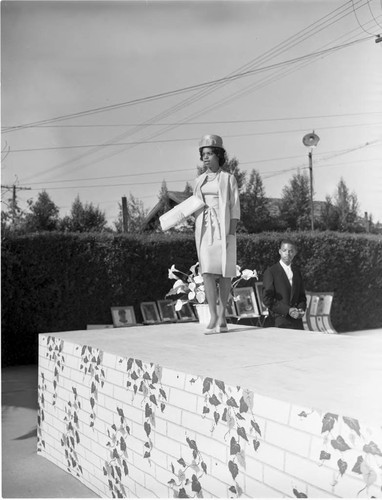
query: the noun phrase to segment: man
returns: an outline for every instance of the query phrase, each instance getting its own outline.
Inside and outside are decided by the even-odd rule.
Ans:
[[[263,301],[265,305],[270,310],[270,315],[274,318],[275,326],[281,328],[297,329],[302,330],[303,328],[302,318],[306,308],[306,296],[301,271],[296,265],[292,264],[293,259],[297,253],[296,245],[289,239],[283,239],[279,248],[280,261],[267,269],[264,274],[263,283]]]

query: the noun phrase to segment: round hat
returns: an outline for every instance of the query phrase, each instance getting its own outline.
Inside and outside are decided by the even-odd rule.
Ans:
[[[225,151],[223,145],[223,141],[221,137],[217,135],[205,135],[201,140],[199,143],[199,150],[200,150],[205,147],[214,147],[219,148]]]

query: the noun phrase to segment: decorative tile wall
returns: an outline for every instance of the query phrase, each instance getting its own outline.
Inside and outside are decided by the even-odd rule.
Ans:
[[[245,498],[268,497],[382,497],[382,428],[366,426],[354,418],[305,408],[259,395],[247,388],[227,385],[223,381],[175,371],[159,365],[154,361],[119,357],[90,346],[71,343],[52,336],[39,335],[39,368],[38,453],[76,477],[101,497],[241,497]]]

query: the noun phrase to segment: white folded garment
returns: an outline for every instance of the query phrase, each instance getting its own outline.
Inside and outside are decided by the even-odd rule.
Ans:
[[[159,218],[162,230],[165,231],[173,227],[205,205],[203,201],[199,198],[193,195],[187,199],[170,210],[161,216]]]

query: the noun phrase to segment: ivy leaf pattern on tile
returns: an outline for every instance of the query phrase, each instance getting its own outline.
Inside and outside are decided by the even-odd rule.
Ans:
[[[366,442],[365,437],[369,432],[368,428],[363,431],[360,424],[357,419],[344,416],[340,419],[338,414],[326,413],[322,419],[323,448],[320,453],[320,466],[334,460],[338,473],[330,485],[335,493],[338,482],[346,475],[350,473],[362,476],[365,486],[359,491],[354,493],[354,497],[359,495],[364,490],[368,491],[369,487],[375,483],[378,477],[378,473],[382,478],[382,454],[379,446],[373,441]],[[315,412],[305,413],[306,419]],[[357,459],[354,458],[355,453],[358,453]],[[346,434],[346,440],[342,437]]]
[[[109,455],[109,460],[106,460],[103,466],[103,473],[107,478],[109,490],[112,494],[113,498],[121,498],[129,496],[125,486],[123,483],[125,477],[129,475],[128,458],[129,460],[128,449],[128,438],[130,434],[130,426],[122,408],[117,407],[117,415],[119,418],[118,428],[114,422],[107,431],[107,434],[109,439],[106,445]]]
[[[363,450],[366,453],[368,453],[372,455],[382,456],[382,454],[377,444],[372,441],[371,440],[368,444],[364,445]]]
[[[207,467],[199,450],[196,441],[187,437],[186,441],[188,445],[191,456],[188,462],[182,457],[177,460],[177,464],[181,465],[181,469],[176,469],[173,463],[171,463],[171,470],[174,477],[170,479],[167,483],[172,489],[175,498],[189,498],[194,497],[203,498],[202,479],[205,474],[207,474]]]
[[[57,391],[60,378],[60,373],[64,370],[65,362],[65,358],[63,354],[64,345],[64,341],[60,339],[56,338],[52,336],[47,336],[47,351],[46,356],[49,360],[54,362],[53,394],[52,403],[53,407],[56,403],[57,397]]]
[[[47,389],[47,385],[45,380],[45,376],[43,372],[41,372],[39,377],[38,390],[38,401],[37,424],[37,450],[38,452],[45,448],[45,441],[43,438],[42,428],[45,418],[45,394]]]
[[[333,447],[333,448],[337,449],[342,452],[350,449],[350,447],[345,441],[343,437],[339,435],[335,440],[331,440],[331,444]]]
[[[204,397],[203,418],[211,418],[211,413],[213,418],[211,432],[212,435],[218,425],[224,425],[227,429],[225,436],[229,436],[230,455],[230,459],[228,463],[228,468],[234,483],[228,490],[238,497],[242,494],[243,490],[239,480],[240,470],[246,470],[246,452],[256,453],[260,445],[261,431],[253,412],[254,400],[254,393],[239,386],[233,387],[227,386],[220,381],[208,377],[203,380],[203,393]],[[246,449],[246,443],[251,446]]]
[[[322,424],[322,428],[321,433],[327,432],[332,430],[335,424],[338,420],[338,415],[331,413],[326,413],[323,419]]]
[[[80,443],[79,422],[78,413],[80,409],[80,405],[78,400],[78,396],[76,388],[72,387],[72,391],[74,398],[73,400],[69,400],[65,408],[65,415],[64,419],[65,425],[65,431],[62,435],[61,440],[61,445],[64,449],[67,465],[67,471],[79,477],[83,474],[83,472],[79,457],[76,450],[77,445]]]
[[[105,373],[103,365],[103,351],[97,348],[85,345],[83,345],[81,351],[81,360],[80,369],[89,380],[90,393],[89,400],[91,408],[90,415],[90,427],[94,427],[96,418],[96,406],[98,402],[98,397],[99,389],[103,388],[105,380]]]
[[[162,378],[163,369],[160,365],[152,363],[145,363],[140,360],[133,358],[123,358],[119,361],[122,366],[126,363],[126,371],[127,377],[126,388],[132,392],[132,401],[137,396],[142,395],[143,399],[145,420],[143,426],[147,439],[144,444],[145,450],[142,456],[150,462],[153,446],[153,442],[151,438],[152,433],[156,425],[156,412],[164,413],[167,401],[167,394],[161,382]]]

